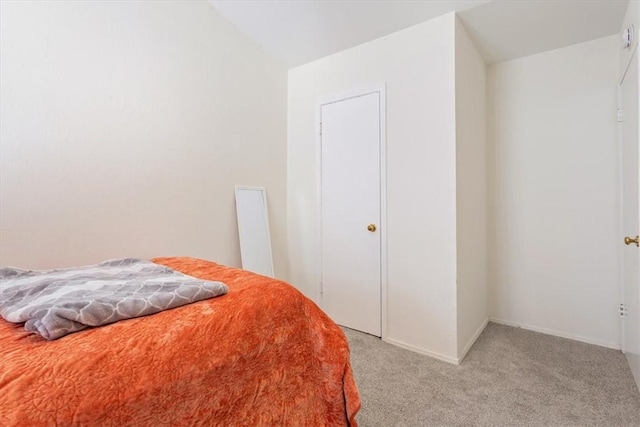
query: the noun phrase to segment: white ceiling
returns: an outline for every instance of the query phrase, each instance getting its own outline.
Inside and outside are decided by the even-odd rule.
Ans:
[[[628,0],[601,0],[597,1],[575,0],[496,0],[475,8],[461,12],[459,16],[487,62],[492,63],[513,59],[596,39],[620,32]]]
[[[629,0],[397,0],[209,0],[213,6],[270,54],[292,67],[306,63],[428,20],[455,10],[488,63],[508,60],[570,45],[618,33]]]
[[[219,11],[242,31],[263,47],[266,52],[282,60],[289,66],[297,66],[383,36],[453,11],[458,11],[487,2],[489,0],[408,1],[402,0],[256,0],[209,0],[214,6]]]

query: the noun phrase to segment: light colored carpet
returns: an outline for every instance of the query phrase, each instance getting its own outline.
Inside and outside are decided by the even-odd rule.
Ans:
[[[640,397],[624,355],[618,351],[506,326],[490,323],[459,367],[384,343],[379,338],[344,328],[351,347],[351,359],[362,401],[362,408],[357,418],[361,427],[394,426],[640,426]]]

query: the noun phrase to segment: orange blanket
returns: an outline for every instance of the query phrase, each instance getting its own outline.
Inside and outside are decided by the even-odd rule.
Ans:
[[[355,416],[361,405],[350,366],[348,345],[342,330],[314,304],[291,286],[279,281],[206,261],[186,258],[160,258],[153,261],[199,278],[222,281],[229,286],[229,293],[225,296],[192,304],[146,317],[128,320],[72,334],[52,342],[26,332],[21,325],[11,324],[0,319],[0,426],[80,425],[151,426],[171,425],[190,426],[329,426],[356,425]]]

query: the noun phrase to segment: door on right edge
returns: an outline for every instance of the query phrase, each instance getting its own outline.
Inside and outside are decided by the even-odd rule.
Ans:
[[[625,311],[623,318],[623,335],[622,346],[636,381],[640,385],[640,288],[639,275],[639,262],[640,250],[635,242],[629,239],[637,239],[639,232],[639,210],[638,203],[639,189],[638,185],[639,181],[638,167],[639,159],[639,130],[638,105],[639,91],[638,58],[637,53],[633,55],[628,70],[621,83],[619,94],[620,107],[622,114],[622,119],[619,124],[619,130],[621,135],[622,153],[622,231],[625,235],[620,237],[620,244],[627,244],[623,249],[623,284],[624,292],[623,299]]]

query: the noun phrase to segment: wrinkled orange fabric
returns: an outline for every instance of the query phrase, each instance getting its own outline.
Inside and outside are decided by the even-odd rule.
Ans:
[[[151,315],[78,332],[51,342],[25,331],[22,325],[12,324],[0,319],[0,426],[162,426],[356,426],[355,416],[361,405],[350,364],[348,344],[341,329],[311,301],[287,283],[194,258],[158,258],[153,261],[199,278],[222,281],[230,287],[227,295]]]

